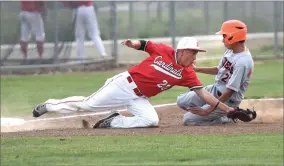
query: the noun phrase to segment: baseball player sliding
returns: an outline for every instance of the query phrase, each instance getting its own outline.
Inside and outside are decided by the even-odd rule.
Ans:
[[[97,91],[88,97],[78,96],[69,97],[64,99],[50,99],[45,102],[40,104],[33,109],[33,117],[38,117],[48,112],[61,112],[59,113],[78,111],[96,111],[103,108],[125,106],[129,112],[133,114],[133,117],[128,117],[122,116],[119,112],[115,111],[106,117],[97,122],[93,127],[96,128],[131,128],[157,126],[159,122],[158,116],[154,108],[147,99],[171,88],[176,85],[190,88],[193,91],[203,100],[211,106],[219,109],[225,112],[232,112],[234,109],[217,100],[217,99],[202,87],[202,83],[198,80],[197,76],[192,66],[198,52],[205,52],[205,50],[200,48],[196,39],[191,37],[184,37],[178,42],[176,50],[168,45],[151,41],[140,40],[136,41],[129,40],[125,40],[122,44],[134,49],[146,51],[150,56],[137,65],[130,68],[126,71],[106,80],[105,84]]]
[[[245,43],[247,32],[247,26],[242,22],[238,20],[230,20],[223,23],[221,30],[217,34],[223,35],[223,41],[224,45],[227,49],[223,57],[220,61],[218,67],[200,68],[195,66],[193,67],[194,71],[207,74],[216,75],[215,79],[215,83],[204,88],[221,101],[232,107],[238,107],[244,98],[244,94],[247,90],[254,67],[253,59],[250,52],[244,43]],[[222,110],[216,109],[212,106],[208,105],[204,99],[200,98],[200,96],[192,91],[182,94],[177,97],[177,103],[179,107],[188,111],[184,116],[184,125],[208,125],[215,124],[228,123],[232,121],[229,117],[228,119],[226,115]],[[189,107],[198,107],[200,108],[186,109]],[[212,112],[209,115],[208,112]]]
[[[92,41],[96,47],[102,57],[106,57],[107,55],[103,44],[100,35],[99,25],[98,24],[96,14],[94,9],[93,2],[90,0],[88,1],[62,1],[63,5],[65,6],[73,9],[73,19],[75,31],[76,45],[77,45],[76,49],[77,53],[77,59],[80,61],[84,59],[84,47],[85,35],[86,31],[88,32],[88,36]]]
[[[37,51],[40,58],[41,60],[44,49],[43,45],[44,45],[45,36],[43,19],[42,17],[46,15],[46,11],[45,4],[43,1],[21,1],[20,4],[21,11],[20,12],[20,20],[21,28],[20,30],[21,34],[20,39],[20,43],[21,51],[24,57],[24,62],[26,62],[26,59],[28,55],[28,43],[31,32],[33,34],[36,40]]]

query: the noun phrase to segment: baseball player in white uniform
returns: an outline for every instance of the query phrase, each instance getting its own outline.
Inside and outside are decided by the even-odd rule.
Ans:
[[[99,53],[102,57],[106,57],[107,55],[103,44],[100,35],[99,24],[98,26],[97,17],[94,9],[93,2],[90,0],[88,1],[64,1],[62,2],[64,5],[73,9],[73,21],[74,23],[76,43],[77,47],[76,46],[77,58],[81,62],[84,58],[84,44],[86,31],[88,32],[88,36],[96,47]]]
[[[44,52],[44,46],[43,48],[45,38],[44,25],[42,16],[46,16],[46,10],[44,1],[21,1],[20,3],[20,7],[21,9],[20,14],[21,32],[20,43],[21,51],[24,57],[24,63],[28,55],[28,42],[30,38],[30,34],[33,34],[36,40],[36,44],[39,57],[42,58],[43,50]]]
[[[200,48],[196,39],[191,37],[185,37],[178,41],[177,50],[165,44],[142,40],[137,41],[127,40],[123,42],[124,45],[138,50],[145,51],[149,54],[149,57],[142,61],[140,64],[133,66],[126,71],[106,80],[105,84],[97,91],[88,97],[78,96],[69,97],[64,99],[50,99],[45,102],[40,104],[33,109],[33,117],[38,117],[48,112],[62,112],[60,113],[78,111],[97,111],[100,109],[105,108],[125,106],[129,112],[135,116],[130,117],[126,117],[119,114],[119,112],[114,112],[97,122],[94,126],[94,128],[128,128],[143,127],[158,126],[159,119],[154,107],[151,104],[148,99],[149,98],[158,94],[175,86],[182,86],[190,88],[196,93],[207,103],[226,112],[234,111],[234,108],[229,107],[223,103],[218,101],[214,96],[202,88],[202,84],[198,79],[192,67],[192,64],[196,58],[196,54],[199,52],[204,52],[205,50]]]
[[[194,69],[197,72],[214,75],[216,75],[215,79],[215,83],[204,88],[208,91],[222,102],[226,103],[228,106],[235,107],[239,106],[239,105],[244,98],[244,94],[248,88],[254,67],[254,63],[251,54],[247,48],[244,43],[246,39],[247,31],[247,26],[242,22],[238,20],[230,20],[223,23],[220,31],[215,34],[223,34],[223,41],[224,45],[227,49],[223,57],[220,61],[218,67],[203,68],[199,68],[195,66]],[[224,112],[219,110],[220,109],[213,110],[214,108],[208,105],[195,93],[195,92],[192,91],[182,94],[177,97],[177,105],[181,108],[190,111],[184,114],[184,125],[203,125],[222,124],[231,122],[231,120],[226,117]],[[191,111],[191,107],[194,107]],[[208,114],[206,112],[212,112]]]

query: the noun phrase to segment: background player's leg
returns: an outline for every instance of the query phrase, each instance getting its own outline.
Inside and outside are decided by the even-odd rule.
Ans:
[[[34,16],[32,26],[32,30],[36,40],[37,49],[39,57],[42,58],[42,56],[44,49],[44,45],[43,47],[44,43],[45,37],[44,25],[42,17],[39,13],[35,13]]]
[[[114,128],[127,128],[146,127],[157,126],[159,122],[159,119],[155,109],[154,108],[146,98],[143,98],[141,97],[131,101],[127,107],[127,110],[135,116],[131,117],[126,117],[121,115],[114,118],[111,122],[111,127]]]
[[[28,50],[28,45],[29,35],[31,30],[31,26],[29,24],[28,18],[28,14],[29,13],[21,11],[23,12],[20,12],[20,22],[21,26],[20,31],[21,29],[20,33],[21,33],[20,39],[20,43],[21,51],[24,57],[24,61],[27,57]]]
[[[28,45],[28,41],[21,40],[20,43],[21,51],[24,57],[25,60],[27,57],[28,49],[27,51]]]
[[[76,12],[75,23],[75,32],[76,44],[76,48],[77,60],[79,61],[83,61],[84,57],[84,50],[85,32],[85,23],[83,13],[84,15],[82,8],[79,8],[73,12]]]
[[[106,52],[100,36],[100,32],[97,20],[96,14],[94,10],[93,6],[91,6],[87,8],[86,9],[87,14],[86,19],[87,20],[86,24],[89,38],[90,38],[98,50],[101,56],[106,56]]]

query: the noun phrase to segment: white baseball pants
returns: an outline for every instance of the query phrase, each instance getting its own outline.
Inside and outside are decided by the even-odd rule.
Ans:
[[[41,14],[37,12],[35,12],[21,11],[19,17],[20,17],[21,29],[21,41],[29,41],[30,33],[32,33],[35,37],[36,41],[44,41],[45,39],[44,25],[43,22]]]
[[[123,73],[116,75],[105,82],[104,86],[94,93],[88,97],[78,96],[69,97],[64,99],[50,99],[45,102],[49,112],[59,112],[63,113],[75,111],[97,111],[104,108],[117,107],[125,106],[129,112],[135,116],[131,117],[119,116],[115,117],[111,123],[111,128],[129,128],[144,127],[157,126],[159,121],[158,116],[154,108],[150,103],[146,97],[142,96],[137,96],[133,89],[138,88],[128,72],[123,72]],[[128,79],[131,78],[131,80]]]
[[[84,48],[85,34],[87,30],[88,34],[88,35],[96,47],[101,56],[106,56],[106,52],[100,36],[100,31],[98,25],[96,14],[93,6],[81,6],[74,10],[76,16],[75,17],[75,33],[77,49],[77,56],[79,59],[83,59],[84,53]]]

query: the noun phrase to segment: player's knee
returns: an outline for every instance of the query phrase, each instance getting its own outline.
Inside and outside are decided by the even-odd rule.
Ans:
[[[181,108],[182,109],[186,109],[185,106],[184,102],[185,104],[184,97],[181,95],[177,97],[177,101],[175,102],[177,102],[177,106]]]
[[[146,120],[147,126],[158,126],[159,122],[159,118],[157,117],[153,118],[147,118]]]

